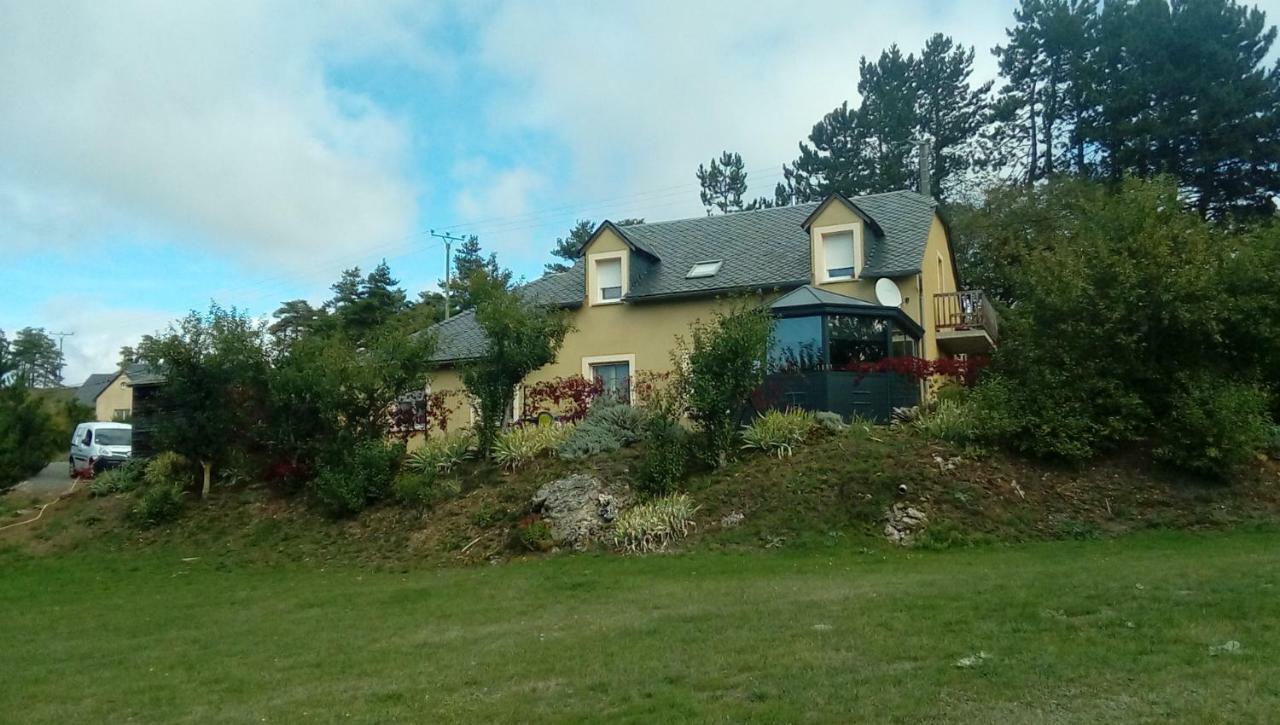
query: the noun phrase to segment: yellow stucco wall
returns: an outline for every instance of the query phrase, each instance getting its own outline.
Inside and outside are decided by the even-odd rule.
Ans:
[[[691,324],[699,319],[709,319],[715,311],[740,303],[742,298],[698,298],[646,303],[592,304],[592,293],[595,283],[592,265],[587,263],[587,292],[582,306],[569,312],[572,329],[567,335],[555,362],[532,374],[526,383],[585,374],[584,359],[611,356],[634,359],[634,372],[665,372],[672,369],[672,355],[678,337],[687,336]],[[925,329],[921,354],[930,360],[939,356],[933,320],[933,294],[957,289],[945,229],[936,215],[927,242],[921,273],[896,280],[903,298],[902,309]],[[822,258],[815,252],[823,228],[862,223],[844,204],[834,203],[825,208],[811,226],[811,242],[814,246],[813,279],[823,289],[875,302],[875,278],[823,283],[817,266]],[[592,255],[630,251],[624,241],[607,228],[584,252],[589,263]],[[459,430],[473,422],[468,400],[463,392],[451,398],[450,430]],[[430,383],[432,391],[464,391],[460,374],[454,367],[433,372]],[[757,299],[768,301],[778,296],[774,293]]]
[[[132,388],[127,385],[127,377],[121,373],[99,394],[95,402],[95,421],[112,421],[116,410],[127,410],[131,412],[133,395]]]

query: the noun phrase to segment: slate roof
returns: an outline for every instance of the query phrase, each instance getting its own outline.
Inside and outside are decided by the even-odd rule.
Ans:
[[[467,310],[428,328],[436,337],[436,347],[430,359],[439,362],[471,359],[479,356],[484,351],[487,341],[485,334],[476,320],[474,310]]]
[[[101,393],[117,376],[120,372],[91,374],[77,390],[74,397],[77,402],[86,406],[93,407],[96,403],[96,399]]]
[[[652,258],[633,259],[633,276],[625,300],[636,303],[664,298],[721,293],[745,289],[792,289],[811,282],[810,235],[802,225],[821,203],[810,203],[722,215],[617,227],[608,224],[632,246]],[[882,233],[867,232],[867,258],[861,273],[865,277],[899,277],[919,273],[936,204],[932,198],[910,191],[897,191],[845,199],[877,225]],[[430,328],[437,334],[437,349],[432,358],[438,361],[473,359],[484,350],[485,338],[472,313],[463,313]],[[580,258],[567,272],[542,277],[521,288],[521,293],[538,302],[563,307],[579,307],[585,300],[585,262]],[[715,260],[724,263],[714,276],[689,279],[686,275],[695,263]]]
[[[135,363],[125,367],[124,372],[130,385],[135,386],[160,384],[164,381],[164,375],[159,371],[144,363]]]

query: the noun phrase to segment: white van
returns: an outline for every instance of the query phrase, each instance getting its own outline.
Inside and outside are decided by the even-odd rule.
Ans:
[[[89,472],[97,473],[103,470],[120,465],[130,459],[132,428],[130,424],[110,422],[89,422],[78,425],[73,434],[70,449],[70,470],[72,476]]]

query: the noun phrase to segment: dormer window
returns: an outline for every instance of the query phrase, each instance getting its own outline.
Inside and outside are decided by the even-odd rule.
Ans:
[[[827,233],[822,235],[823,267],[825,274],[824,281],[849,280],[854,279],[856,274],[855,249],[855,236],[852,230]]]
[[[686,275],[687,279],[705,278],[715,276],[720,270],[723,264],[722,260],[712,260],[694,263]]]
[[[592,276],[592,304],[608,304],[621,303],[625,292],[625,268],[624,253],[619,252],[591,255],[590,259]]]

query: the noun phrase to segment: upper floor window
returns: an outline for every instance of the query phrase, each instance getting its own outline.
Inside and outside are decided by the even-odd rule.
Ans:
[[[596,302],[620,302],[623,295],[623,260],[619,256],[594,260],[595,271],[596,297]]]
[[[823,262],[825,276],[823,281],[853,279],[856,273],[855,250],[855,240],[853,231],[841,231],[824,234],[822,238]]]

